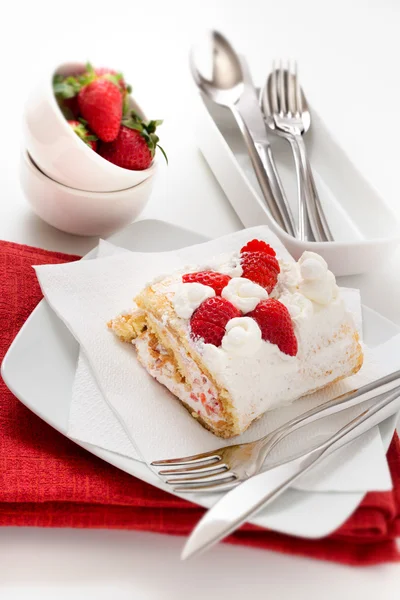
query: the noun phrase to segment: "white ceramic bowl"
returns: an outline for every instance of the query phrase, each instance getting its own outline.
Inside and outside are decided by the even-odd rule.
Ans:
[[[152,176],[136,186],[113,192],[89,192],[71,188],[63,185],[46,176],[36,165],[32,160],[26,149],[22,154],[20,168],[21,184],[26,197],[36,214],[49,224],[68,233],[87,236],[106,236],[134,220],[142,210],[150,197],[153,181]]]
[[[135,186],[153,175],[156,165],[156,157],[149,169],[141,171],[133,171],[119,167],[104,159],[79,139],[68,124],[58,105],[52,89],[52,78],[55,73],[66,74],[74,74],[84,71],[84,65],[80,63],[70,63],[59,66],[53,73],[49,73],[42,79],[31,93],[25,108],[23,121],[24,127],[25,146],[35,162],[45,174],[60,183],[77,189],[95,192],[103,192],[121,190]],[[131,105],[138,112],[142,118],[147,118],[140,107],[132,98]]]

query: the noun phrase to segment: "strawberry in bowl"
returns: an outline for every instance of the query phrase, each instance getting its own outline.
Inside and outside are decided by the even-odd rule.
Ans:
[[[134,170],[143,170],[149,168],[152,162],[157,146],[161,151],[167,161],[167,158],[164,150],[158,143],[159,139],[155,132],[158,126],[162,124],[162,121],[154,121],[144,122],[134,110],[131,110],[129,116],[123,120],[117,136],[114,141],[107,143],[103,143],[100,147],[99,154],[111,162],[123,168]]]
[[[55,75],[53,81],[53,90],[62,112],[69,122],[77,120],[83,124],[87,130],[87,135],[78,127],[74,130],[84,142],[89,137],[94,136],[91,141],[99,140],[99,144],[91,148],[96,151],[105,159],[119,167],[130,170],[147,170],[151,165],[158,146],[166,158],[165,152],[158,144],[159,139],[155,132],[157,127],[163,123],[159,120],[147,121],[140,116],[138,112],[131,108],[131,87],[127,85],[122,74],[110,69],[104,68],[95,69],[88,63],[85,71],[79,74],[64,76],[60,74]]]

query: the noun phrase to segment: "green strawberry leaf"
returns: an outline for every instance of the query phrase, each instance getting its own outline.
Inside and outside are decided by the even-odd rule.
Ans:
[[[157,127],[160,126],[163,122],[163,120],[150,120],[146,125],[146,129],[151,133],[155,132]]]
[[[129,95],[127,94],[126,93],[123,102],[123,118],[124,118],[128,115],[130,108],[130,106]]]
[[[167,155],[164,149],[158,144],[157,145],[158,149],[159,148],[163,155],[166,161],[167,166],[169,163]]]
[[[123,125],[131,129],[138,131],[143,134],[147,134],[148,133],[144,131],[142,125],[139,124],[132,121],[124,122],[123,120]]]
[[[89,76],[90,77],[95,77],[96,75],[95,71],[90,61],[87,61],[86,66],[86,71],[85,75]]]
[[[68,99],[73,97],[77,95],[81,87],[77,79],[72,76],[64,77],[61,75],[55,75],[53,78],[53,90],[55,95],[60,98],[64,99]]]
[[[120,74],[116,74],[108,73],[102,76],[102,77],[113,83],[115,85],[120,89],[120,81],[122,77]]]
[[[155,132],[157,127],[163,123],[163,120],[151,120],[146,122],[137,114],[135,110],[131,109],[129,115],[123,118],[122,123],[125,126],[131,129],[138,131],[144,139],[150,151],[152,156],[154,156],[157,147],[159,147],[168,165],[168,158],[163,148],[158,144],[159,138]]]
[[[99,140],[98,139],[98,137],[88,130],[86,126],[81,122],[80,121],[79,125],[71,125],[73,130],[83,142],[90,146],[90,142]]]

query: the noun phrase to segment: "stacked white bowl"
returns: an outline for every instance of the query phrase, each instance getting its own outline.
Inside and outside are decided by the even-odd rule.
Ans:
[[[85,64],[73,63],[62,65],[43,79],[31,93],[24,112],[24,133],[25,147],[22,154],[20,175],[23,190],[35,213],[51,225],[68,233],[91,236],[97,235],[105,236],[133,221],[142,210],[149,199],[157,164],[156,157],[147,170],[135,171],[121,168],[106,160],[94,151],[77,136],[61,112],[53,92],[52,81],[54,73],[66,75],[82,73],[85,69]],[[141,108],[131,98],[131,105],[142,118],[146,118]]]

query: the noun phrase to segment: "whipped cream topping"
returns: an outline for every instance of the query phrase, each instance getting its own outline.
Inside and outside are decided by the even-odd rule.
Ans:
[[[239,277],[243,274],[243,270],[240,263],[240,254],[235,252],[236,253],[225,253],[211,259],[205,268],[205,270],[208,269],[222,273],[227,275],[231,277]]]
[[[292,262],[285,262],[281,261],[280,264],[280,272],[278,276],[278,282],[277,286],[273,290],[271,295],[278,298],[280,294],[284,291],[288,291],[294,293],[298,288],[301,282],[301,276],[299,264],[294,261]]]
[[[325,260],[320,256],[313,252],[305,251],[298,262],[299,267],[302,280],[299,286],[299,291],[307,298],[319,304],[326,305],[338,296],[338,287],[336,283],[335,277],[332,272],[328,270],[328,266]]]
[[[236,277],[231,279],[222,291],[222,296],[233,304],[238,309],[245,314],[255,309],[255,308],[260,301],[268,298],[268,294],[266,290],[259,285],[246,278]]]
[[[222,340],[222,348],[231,355],[238,356],[251,356],[257,352],[262,342],[261,330],[255,320],[249,317],[237,317],[230,320],[226,326],[226,332]]]
[[[313,304],[310,300],[300,293],[296,292],[294,293],[286,292],[279,297],[279,301],[286,306],[292,319],[296,321],[300,319],[308,319],[312,317],[314,310]]]
[[[182,283],[177,285],[175,291],[172,301],[176,314],[181,318],[186,319],[190,319],[194,311],[207,299],[215,296],[215,292],[213,288],[196,282],[192,282],[190,283]]]

